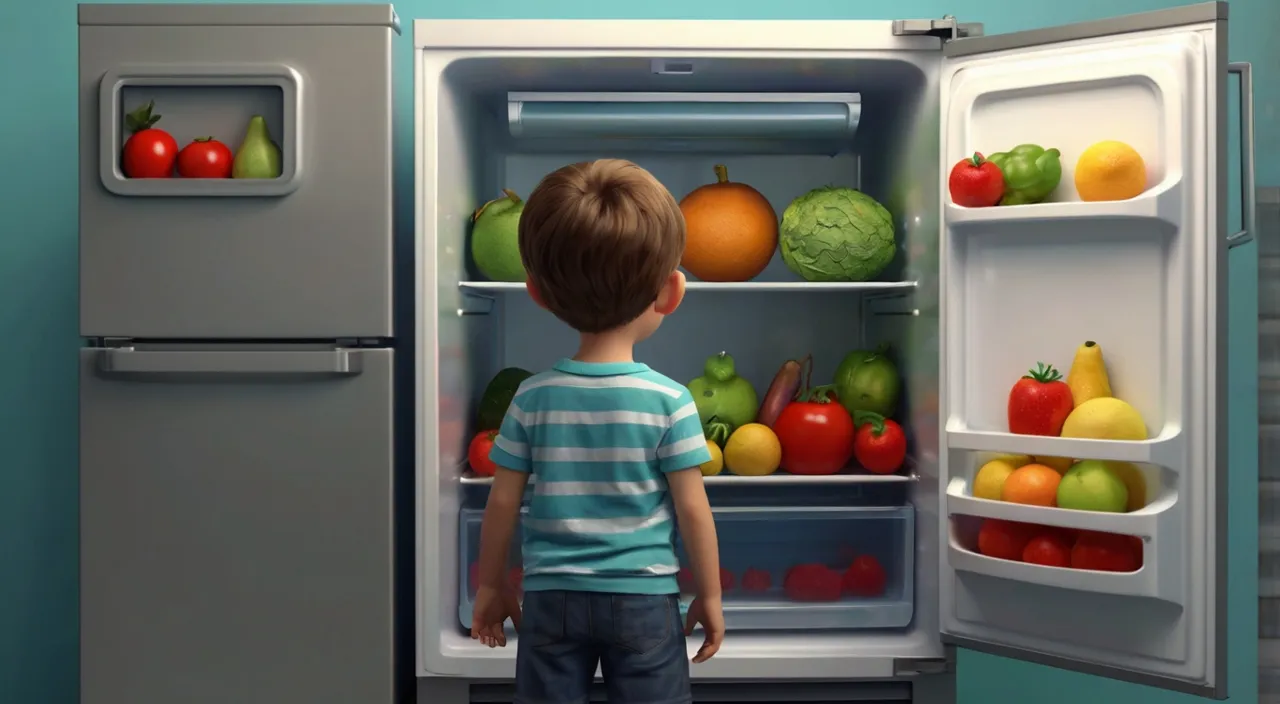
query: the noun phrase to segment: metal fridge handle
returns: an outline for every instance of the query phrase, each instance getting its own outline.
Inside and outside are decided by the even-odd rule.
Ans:
[[[1240,131],[1241,153],[1240,159],[1242,208],[1242,230],[1227,237],[1227,247],[1232,248],[1254,240],[1256,231],[1256,193],[1254,163],[1254,153],[1255,139],[1253,105],[1253,86],[1250,62],[1234,62],[1227,65],[1228,73],[1238,74],[1240,79]]]
[[[110,375],[156,376],[170,375],[307,376],[354,376],[363,372],[363,361],[360,350],[347,349],[271,351],[257,350],[219,351],[207,350],[139,350],[129,347],[102,350],[97,359],[97,370]]]

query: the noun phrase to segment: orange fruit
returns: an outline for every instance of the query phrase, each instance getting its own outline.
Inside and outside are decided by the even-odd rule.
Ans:
[[[717,182],[699,187],[684,197],[680,203],[687,230],[686,245],[681,264],[688,273],[703,281],[724,282],[747,281],[760,274],[771,260],[778,245],[778,218],[772,206],[764,196],[747,184],[729,181],[726,166],[716,165]]]
[[[1123,142],[1109,140],[1096,143],[1085,150],[1078,159],[1075,170],[1074,179],[1077,191],[1083,201],[1113,201],[1130,199],[1142,193],[1147,185],[1147,172],[1144,160],[1134,148]]]
[[[1056,497],[1061,475],[1050,467],[1040,464],[1028,464],[1014,470],[1006,479],[1002,491],[1002,500],[1013,503],[1051,507],[1056,505]]]

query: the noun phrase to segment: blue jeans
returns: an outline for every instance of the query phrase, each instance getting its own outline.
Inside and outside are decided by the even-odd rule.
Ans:
[[[690,704],[691,698],[689,662],[677,595],[638,595],[561,591],[537,591],[524,594],[522,627],[517,640],[516,704],[587,704],[596,669],[601,667],[609,704]]]

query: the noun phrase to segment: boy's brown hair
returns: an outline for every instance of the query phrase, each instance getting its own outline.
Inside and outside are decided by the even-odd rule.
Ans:
[[[604,159],[565,166],[543,178],[528,199],[519,222],[519,247],[523,264],[544,305],[556,316],[581,333],[604,333],[632,322],[653,304],[667,279],[678,266],[684,251],[686,235],[684,218],[674,197],[650,173],[628,160]]]

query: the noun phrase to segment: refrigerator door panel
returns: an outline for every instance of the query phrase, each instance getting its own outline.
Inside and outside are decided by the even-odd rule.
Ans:
[[[81,350],[81,668],[83,704],[133,704],[176,700],[193,704],[272,704],[285,701],[390,703],[393,698],[392,350],[384,349],[203,350],[150,348]]]
[[[1226,436],[1225,431],[1226,251],[1226,3],[1209,3],[1096,23],[951,42],[945,46],[942,88],[942,382],[940,608],[944,641],[997,654],[1218,698],[1225,697]],[[950,167],[977,152],[991,155],[1023,143],[1060,150],[1061,181],[1042,203],[1029,188],[997,207],[960,207],[947,196]],[[1072,383],[1058,427],[1011,434],[1011,387],[1037,363],[1052,364]],[[990,487],[998,469],[978,470],[1001,453],[1030,456],[1013,464],[1035,464]],[[1086,379],[1109,380],[1109,390],[1088,391]],[[1031,157],[1042,175],[1053,155]]]
[[[392,40],[397,21],[390,6],[168,6],[154,12],[131,5],[81,6],[79,36],[80,176],[80,329],[82,336],[146,339],[323,339],[392,337]],[[161,118],[154,126],[169,132],[179,148],[210,135],[237,152],[253,116],[261,115],[282,156],[279,178],[128,178],[120,156],[130,136],[128,114],[151,101]]]

